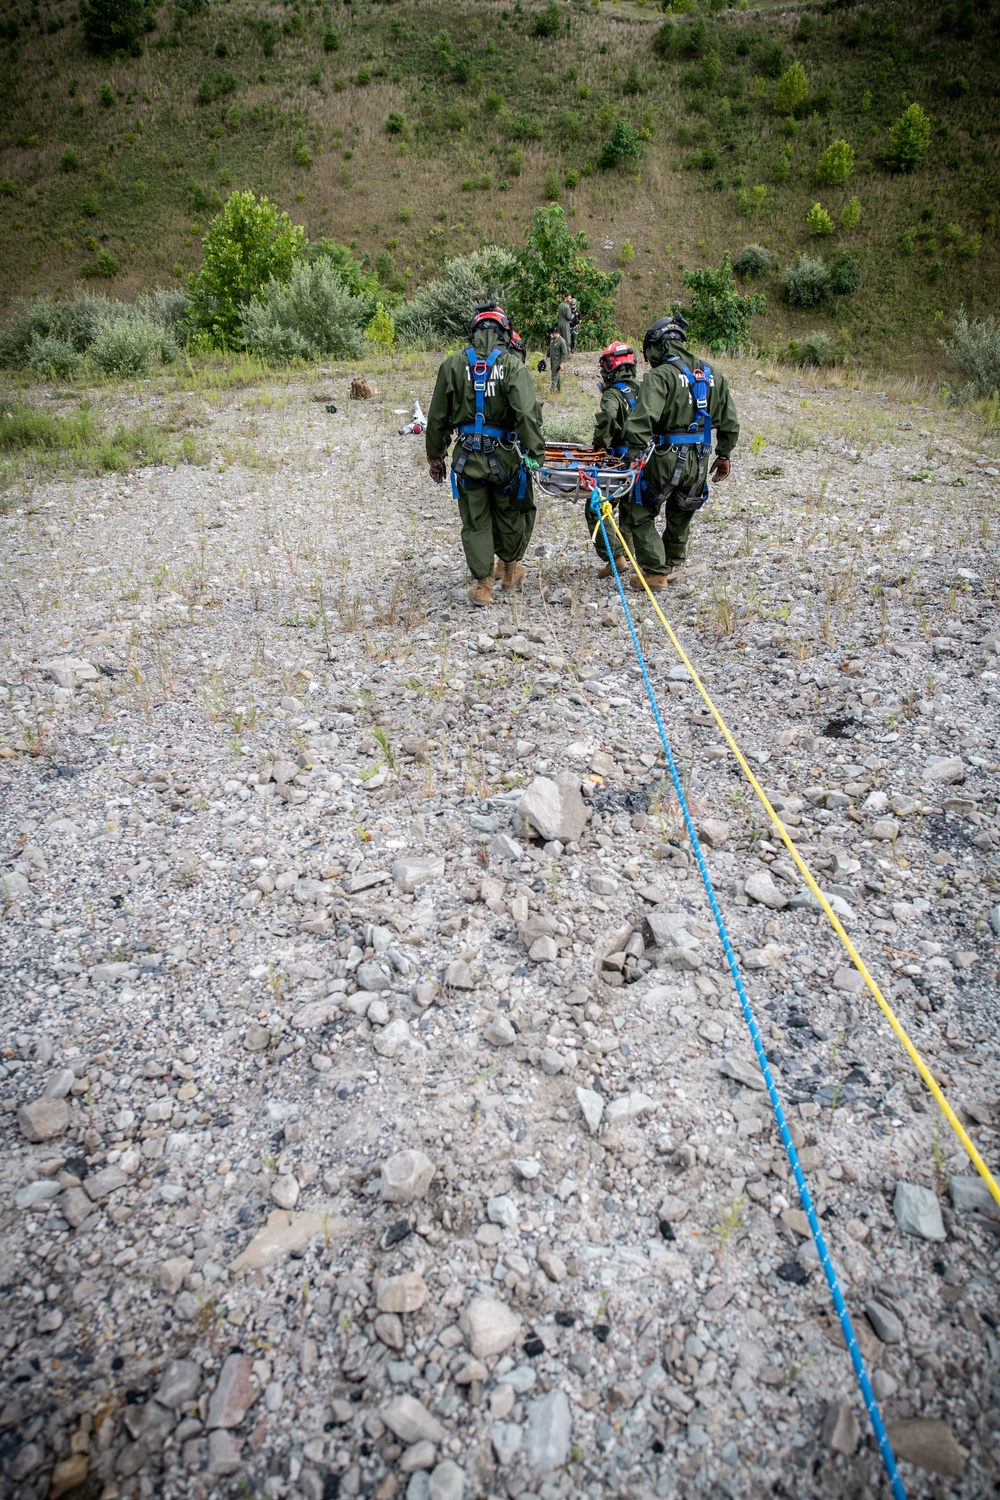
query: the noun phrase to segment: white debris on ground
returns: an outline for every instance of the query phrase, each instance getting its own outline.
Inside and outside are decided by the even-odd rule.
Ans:
[[[0,523],[4,636],[0,672],[0,887],[3,945],[0,1454],[6,1492],[23,1497],[473,1497],[856,1496],[880,1493],[881,1467],[669,783],[616,595],[598,580],[577,508],[541,507],[524,597],[469,611],[451,496],[428,483],[419,440],[398,437],[395,410],[429,393],[431,361],[378,371],[379,398],[346,402],[347,372],[326,375],[340,409],[328,415],[303,384],[214,392],[203,418],[208,465],[25,485]],[[689,571],[664,606],[792,834],[989,1163],[998,1166],[996,843],[998,696],[996,447],[968,419],[867,390],[826,389],[745,366],[733,372],[745,432],[731,480],[696,519]],[[643,600],[633,606],[712,873],[855,1326],[911,1495],[981,1497],[998,1484],[997,1210],[767,823]],[[563,406],[587,411],[591,373],[577,357]]]

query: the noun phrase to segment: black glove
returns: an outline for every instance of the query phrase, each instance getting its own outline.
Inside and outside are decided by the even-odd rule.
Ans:
[[[731,468],[730,459],[717,456],[712,465],[710,471],[710,476],[713,483],[724,482],[729,476]]]
[[[439,485],[443,483],[446,476],[446,463],[443,457],[428,459],[428,465],[430,477],[434,483]]]

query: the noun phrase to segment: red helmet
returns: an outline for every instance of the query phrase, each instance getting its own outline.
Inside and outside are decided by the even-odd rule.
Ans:
[[[606,347],[599,357],[599,366],[604,373],[610,375],[629,367],[635,369],[637,361],[635,352],[631,347],[621,341],[614,341]]]
[[[511,330],[509,338],[509,345],[510,349],[521,357],[523,363],[526,361],[526,345],[522,336],[515,330]]]
[[[474,335],[478,328],[490,323],[495,324],[503,334],[509,337],[511,330],[511,324],[503,308],[493,301],[476,307],[470,323],[470,336]]]

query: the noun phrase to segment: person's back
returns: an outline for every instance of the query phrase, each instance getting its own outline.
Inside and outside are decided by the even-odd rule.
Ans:
[[[634,463],[652,448],[635,493],[635,501],[655,516],[663,509],[663,565],[653,571],[665,582],[667,572],[677,576],[685,558],[692,516],[708,499],[708,480],[723,482],[730,473],[729,457],[739,438],[739,424],[734,403],[724,376],[705,362],[698,362],[686,347],[686,321],[677,314],[656,321],[644,337],[643,352],[651,367],[643,379],[634,407],[625,425],[624,440],[629,461]],[[712,459],[713,436],[716,444],[714,463]]]
[[[492,591],[494,556],[499,557],[504,588],[518,587],[525,573],[519,562],[531,537],[535,515],[530,473],[545,458],[541,416],[532,378],[519,355],[509,349],[510,324],[502,310],[492,303],[476,310],[472,322],[470,347],[446,358],[441,364],[427,418],[426,451],[432,479],[441,484],[445,475],[445,454],[453,431],[457,434],[452,454],[453,488],[463,520],[462,539],[468,565],[476,582],[469,595],[472,604],[487,605]]]
[[[568,353],[572,337],[572,319],[573,311],[570,299],[564,295],[559,304],[557,310],[557,325],[559,334],[563,337]]]
[[[599,408],[596,414],[592,446],[613,453],[624,454],[624,432],[626,423],[635,404],[640,386],[636,371],[635,353],[628,345],[614,342],[604,350],[599,361],[603,386]]]

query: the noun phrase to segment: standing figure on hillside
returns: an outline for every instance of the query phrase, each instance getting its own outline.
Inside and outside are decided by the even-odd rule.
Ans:
[[[536,513],[530,476],[544,458],[542,418],[531,375],[519,355],[510,349],[511,324],[502,308],[492,302],[476,308],[471,321],[469,347],[446,358],[440,366],[428,414],[425,440],[430,476],[437,485],[445,479],[447,450],[453,431],[457,436],[452,455],[452,486],[461,517],[463,550],[474,582],[467,594],[471,604],[482,608],[490,603],[494,582],[494,558],[500,559],[496,571],[504,590],[520,589],[525,573],[520,561],[531,539]]]
[[[572,318],[573,314],[572,299],[569,295],[564,295],[560,301],[557,310],[557,320],[558,332],[565,342],[568,354],[570,349],[572,337]]]
[[[570,353],[572,354],[576,352],[578,333],[582,320],[582,315],[576,298],[571,296],[570,301],[572,309],[571,322]]]
[[[558,326],[551,331],[547,352],[550,368],[550,392],[561,391],[562,387],[562,380],[561,371],[563,363],[569,359],[569,350],[567,342]]]
[[[651,590],[658,591],[681,576],[693,514],[708,500],[708,479],[722,483],[730,474],[730,456],[739,438],[739,424],[734,401],[724,376],[696,360],[686,347],[687,322],[677,311],[656,321],[644,336],[643,355],[651,367],[641,383],[635,404],[626,422],[623,437],[629,462],[636,468],[652,443],[652,451],[636,485],[632,509],[634,537],[641,536],[642,556],[633,551]],[[665,519],[661,536],[654,521],[662,508]],[[642,589],[641,581],[633,576],[633,586]],[[713,434],[715,438],[715,457],[712,461]]]
[[[599,356],[599,366],[603,388],[594,428],[592,448],[602,449],[619,458],[625,457],[624,433],[627,421],[635,405],[640,387],[635,351],[628,345],[614,340]],[[632,500],[620,502],[618,509],[618,524],[630,549],[641,567],[653,570],[661,562],[662,550],[650,549],[646,534],[651,528],[657,545],[660,540],[653,524],[653,513],[636,506]],[[594,538],[595,547],[604,564],[597,575],[602,578],[612,576],[612,569],[602,533],[598,529]],[[623,555],[617,535],[609,526],[608,533],[616,560]],[[594,535],[597,517],[588,506],[584,512],[589,534]]]

